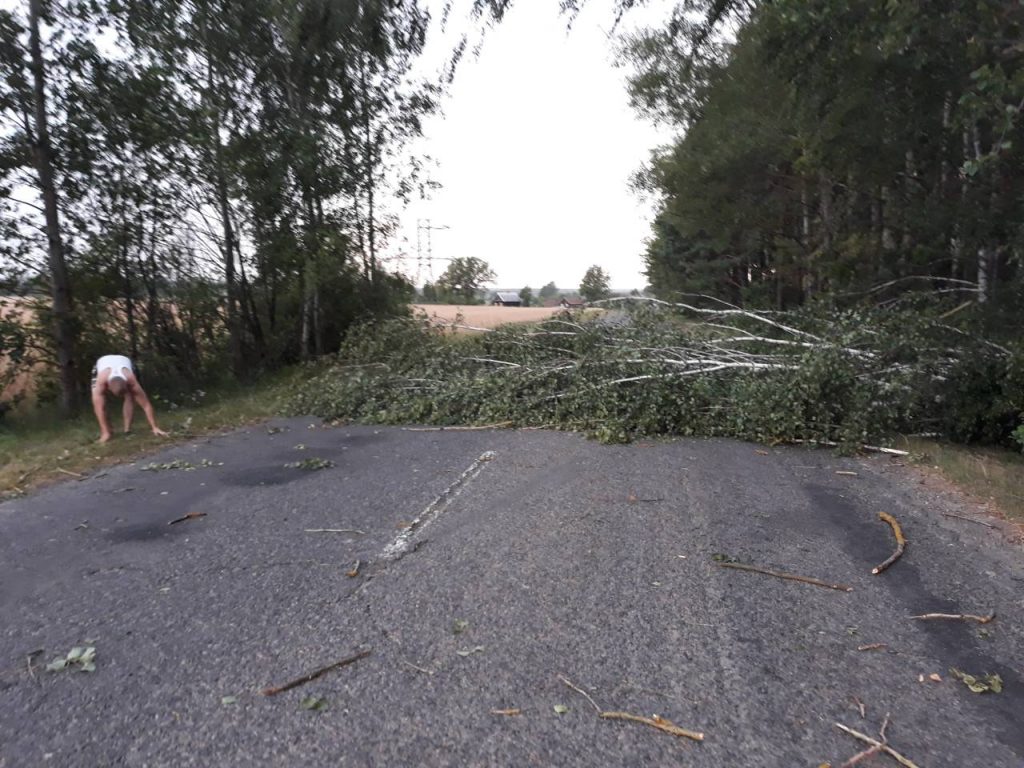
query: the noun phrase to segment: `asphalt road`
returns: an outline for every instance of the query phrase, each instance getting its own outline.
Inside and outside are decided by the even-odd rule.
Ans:
[[[1023,768],[1024,759],[1024,551],[1002,532],[942,514],[980,514],[884,457],[842,460],[825,451],[770,449],[736,442],[683,440],[606,447],[574,435],[542,432],[441,432],[359,427],[309,428],[309,420],[289,420],[200,442],[0,506],[0,766],[741,766],[836,766],[867,746],[836,729],[836,722],[876,736],[887,712],[889,745],[923,768]],[[560,674],[591,695],[598,708],[659,717],[707,735],[701,744],[638,723],[601,719],[585,697],[561,683]],[[721,567],[714,555],[848,585],[851,593]],[[86,643],[97,648],[96,672],[44,672],[44,662]],[[901,521],[910,542],[904,557],[879,576],[870,571],[893,550],[892,532],[876,516],[884,509]],[[259,692],[368,648],[371,655],[274,697]],[[950,674],[952,666],[974,674],[999,673],[1003,692],[974,694]],[[984,614],[995,610],[994,622],[916,621],[907,617],[928,611]],[[193,470],[142,471],[144,464],[178,459],[215,464]],[[332,468],[309,472],[283,465],[315,456],[336,462]],[[306,696],[324,700],[322,711],[302,709]],[[363,533],[310,533],[315,528],[355,529]],[[207,516],[168,526],[188,511]],[[897,764],[875,755],[860,766]]]

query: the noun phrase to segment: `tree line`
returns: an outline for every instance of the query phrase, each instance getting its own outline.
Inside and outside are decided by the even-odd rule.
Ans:
[[[438,103],[442,82],[413,80],[410,66],[424,48],[430,16],[417,0],[245,0],[153,0],[137,4],[106,0],[28,0],[0,13],[0,265],[3,293],[29,293],[39,327],[27,330],[8,308],[0,327],[0,351],[16,362],[34,359],[52,363],[61,411],[74,413],[87,385],[91,360],[101,353],[124,350],[165,387],[193,382],[223,369],[241,378],[336,349],[347,325],[366,313],[387,313],[410,300],[413,286],[381,264],[382,243],[395,223],[390,203],[418,192],[421,164],[405,150]]]
[[[797,307],[817,297],[835,298],[884,286],[923,286],[961,294],[987,306],[1020,307],[1024,221],[1024,138],[1021,115],[1024,104],[1024,9],[1010,0],[941,3],[927,6],[903,0],[881,3],[870,0],[692,0],[680,5],[666,26],[631,35],[621,51],[633,70],[629,85],[632,104],[642,114],[679,131],[679,139],[656,151],[635,182],[660,201],[645,257],[651,286],[663,298],[702,292],[740,305],[781,309]]]

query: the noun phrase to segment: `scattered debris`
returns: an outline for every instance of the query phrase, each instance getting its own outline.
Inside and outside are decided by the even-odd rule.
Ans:
[[[55,471],[80,479],[84,479],[86,475],[84,475],[61,468],[57,467]]]
[[[175,470],[192,471],[198,468],[203,468],[223,466],[224,462],[216,462],[203,458],[197,465],[191,462],[183,459],[176,459],[170,462],[160,463],[151,463],[140,468],[143,471],[155,471]]]
[[[485,646],[481,645],[478,645],[470,649],[457,650],[456,652],[459,656],[463,657],[467,657],[473,654],[478,653],[485,651]]]
[[[89,528],[87,519],[76,526],[73,530],[83,530]]]
[[[1001,693],[1003,689],[1003,682],[1001,678],[998,674],[986,674],[982,676],[978,676],[967,674],[956,668],[951,668],[951,674],[955,677],[960,680],[974,693],[984,693],[988,692]]]
[[[116,489],[111,493],[121,493],[134,491],[136,487],[129,486]]]
[[[303,709],[311,711],[321,711],[327,707],[326,700],[320,697],[310,696],[302,699],[300,705]]]
[[[306,450],[306,445],[301,443],[300,443],[293,446],[293,450],[301,451]]]
[[[350,578],[356,578],[359,574],[359,569],[361,565],[361,560],[357,560],[353,568],[345,573]]]
[[[569,707],[561,704],[557,704],[553,706],[554,712],[559,715],[567,713],[569,711]]]
[[[569,679],[559,674],[558,679],[571,689],[585,697],[587,700],[599,714],[602,712],[601,708],[597,705],[593,699],[586,691],[572,683]]]
[[[889,747],[883,734],[882,741],[877,740],[837,722],[835,726],[844,732],[870,745],[874,748],[889,755],[906,768],[920,768],[916,764],[895,750]],[[886,727],[883,723],[883,732]]]
[[[738,562],[737,559],[725,554],[721,553],[713,553],[711,557],[712,561],[719,563],[734,563]]]
[[[312,529],[304,529],[304,532],[311,533],[348,533],[361,535],[365,535],[365,531],[357,529],[337,528],[316,528]]]
[[[983,624],[989,623],[995,619],[995,613],[991,612],[988,616],[982,616],[970,614],[951,614],[933,613],[911,616],[910,618],[918,620],[953,620],[974,621]]]
[[[928,675],[928,679],[933,682],[942,682],[941,676],[937,673],[932,673]]]
[[[52,672],[60,671],[67,668],[76,667],[83,672],[94,672],[96,668],[95,666],[96,648],[91,646],[86,647],[73,647],[65,657],[58,657],[46,665],[46,670]]]
[[[704,733],[684,729],[657,715],[650,718],[634,715],[624,712],[609,712],[600,712],[600,717],[604,719],[615,719],[643,723],[676,736],[688,738],[697,741],[703,741],[705,737]]]
[[[265,696],[272,696],[292,689],[312,681],[333,670],[346,666],[370,655],[372,649],[365,649],[351,656],[321,668],[313,672],[280,686],[269,687],[262,690],[261,694]]]
[[[859,476],[857,472],[840,470],[835,472],[836,475],[847,476]]]
[[[269,427],[266,431],[268,435],[273,435],[281,433],[287,431],[287,427],[282,427],[272,426],[274,427]]]
[[[764,450],[756,449],[755,451],[756,455],[767,456],[771,454],[769,452]]]
[[[880,730],[880,735],[881,743],[869,747],[869,748],[858,753],[842,764],[839,768],[850,768],[863,760],[880,752],[885,744],[886,740],[885,732],[889,721],[889,714],[886,715]]]
[[[508,709],[499,709],[491,710],[491,715],[510,716],[517,716],[522,714],[521,709],[517,708],[510,708]]]
[[[897,547],[893,554],[882,563],[876,567],[872,569],[872,573],[877,575],[886,569],[902,556],[907,542],[904,536],[900,525],[896,519],[891,515],[885,512],[879,512],[879,518],[890,525],[892,529],[897,543]]]
[[[469,622],[465,620],[461,619],[454,619],[452,628],[453,634],[460,634],[466,631],[469,627]]]
[[[960,519],[990,528],[996,529],[997,526],[987,522],[951,513],[942,513],[943,516]]]
[[[168,525],[172,525],[207,516],[207,513],[203,512],[189,512],[183,516],[175,519],[169,522]]]
[[[335,467],[335,463],[330,460],[317,457],[313,457],[301,461],[286,463],[284,467],[313,471]]]
[[[760,573],[783,579],[798,581],[839,591],[852,592],[852,587],[846,585],[829,583],[810,577],[780,572],[756,566],[729,561],[719,561],[717,564],[722,567],[730,568]]]
[[[234,696],[223,696],[221,699],[221,704],[226,706],[235,704],[239,700]]]
[[[879,650],[887,647],[886,643],[872,643],[869,644],[858,646],[857,650],[862,651]]]

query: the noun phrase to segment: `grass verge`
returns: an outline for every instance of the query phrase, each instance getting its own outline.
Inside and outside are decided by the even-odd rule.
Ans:
[[[115,399],[107,406],[115,437],[105,445],[98,444],[98,426],[91,412],[69,421],[61,421],[51,414],[41,412],[15,417],[0,427],[0,498],[16,497],[31,489],[160,450],[180,441],[257,422],[280,414],[280,401],[302,376],[300,369],[289,369],[263,378],[256,385],[232,387],[208,393],[195,405],[172,408],[162,402],[154,402],[158,424],[171,435],[164,438],[152,436],[141,409],[137,408],[132,433],[126,436],[120,432],[120,400]]]
[[[970,494],[993,504],[995,508],[1009,519],[1019,523],[1024,522],[1024,454],[993,448],[970,447],[917,438],[910,438],[900,447],[910,451],[917,465],[936,470],[948,481]]]

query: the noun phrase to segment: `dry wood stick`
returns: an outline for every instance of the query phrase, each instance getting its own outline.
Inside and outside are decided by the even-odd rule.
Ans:
[[[872,746],[858,753],[842,764],[839,768],[850,768],[865,759],[878,753],[883,750],[881,746]]]
[[[203,512],[190,512],[185,515],[181,517],[175,519],[169,522],[168,525],[172,525],[184,522],[190,520],[199,518],[207,516],[207,513]]]
[[[452,431],[477,431],[506,428],[512,425],[513,421],[506,421],[487,425],[469,426],[452,426],[430,427],[409,427],[404,429],[404,431],[417,432]]]
[[[851,587],[845,585],[828,583],[811,577],[808,577],[776,571],[756,566],[738,563],[718,562],[718,566],[765,574],[779,578],[797,581],[841,591],[849,592],[853,591]]]
[[[902,556],[907,543],[899,523],[893,516],[885,512],[879,512],[879,518],[890,525],[893,531],[897,543],[897,547],[893,554],[882,563],[876,567],[872,569],[872,573],[877,575],[886,569]]]
[[[858,651],[866,651],[884,649],[887,645],[884,643],[874,643],[870,644],[862,645],[857,648]]]
[[[684,737],[697,741],[703,741],[705,737],[703,732],[696,732],[684,729],[677,726],[665,719],[657,716],[650,718],[634,715],[624,712],[615,712],[609,711],[600,713],[600,717],[604,719],[616,719],[637,722],[645,724],[676,736]]]
[[[85,476],[81,474],[67,470],[57,467],[59,468],[55,468],[56,471],[82,480]]]
[[[909,618],[920,620],[934,620],[939,619],[973,621],[983,624],[990,623],[995,617],[995,613],[991,612],[988,616],[983,616],[968,614],[954,614],[932,613],[912,616]]]
[[[365,531],[357,529],[337,528],[316,528],[312,529],[304,529],[304,532],[311,533],[350,533],[362,535],[365,535]]]
[[[998,527],[985,521],[978,520],[964,516],[951,513],[943,513],[943,516],[960,519],[963,520],[991,528],[995,528]]]
[[[884,743],[879,741],[839,723],[835,723],[836,727],[854,737],[879,749],[892,757],[907,768],[920,768],[916,764]]]
[[[312,681],[333,670],[346,666],[359,660],[369,655],[372,649],[366,649],[339,661],[321,668],[313,672],[280,686],[264,688],[260,693],[265,696],[272,696],[292,689]]]
[[[521,714],[521,709],[517,708],[510,708],[508,709],[499,709],[491,710],[491,715],[512,716],[517,716]]]
[[[584,690],[574,684],[564,676],[560,675],[557,677],[567,686],[571,689],[584,696],[599,714],[602,712],[601,708],[596,704],[591,696]]]

